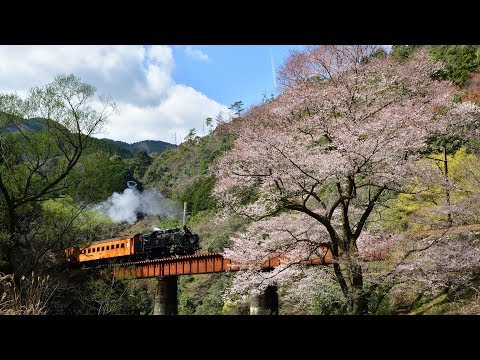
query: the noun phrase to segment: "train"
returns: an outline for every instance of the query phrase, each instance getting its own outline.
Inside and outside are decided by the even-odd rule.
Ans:
[[[162,230],[156,230],[147,234],[138,234],[96,241],[86,246],[76,246],[65,249],[66,262],[68,266],[75,267],[81,265],[97,265],[112,262],[126,262],[185,255],[192,255],[201,249],[199,235],[192,233],[185,225],[182,230],[177,228]]]

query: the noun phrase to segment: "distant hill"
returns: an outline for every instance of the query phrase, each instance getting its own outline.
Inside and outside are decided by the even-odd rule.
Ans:
[[[100,150],[105,151],[113,155],[117,155],[123,158],[130,158],[137,153],[141,151],[145,151],[149,154],[155,152],[159,154],[168,148],[174,148],[176,145],[161,141],[149,140],[142,141],[131,144],[121,141],[117,141],[105,138],[100,139],[92,138],[91,144],[87,152],[88,153]],[[43,128],[46,120],[41,118],[33,118],[25,120],[22,124],[23,129],[29,131],[41,131]],[[7,132],[15,132],[19,130],[12,124],[1,128],[0,131]]]
[[[24,121],[22,124],[24,130],[39,131],[43,129],[44,125],[44,124],[46,120],[41,118],[32,118]],[[0,130],[0,131],[9,132],[13,132],[18,131],[17,127],[13,124],[9,124]]]
[[[169,143],[161,141],[151,140],[146,140],[130,144],[122,141],[117,141],[109,139],[103,138],[101,140],[118,146],[128,150],[133,154],[135,154],[141,151],[144,151],[150,154],[153,152],[155,152],[159,154],[165,150],[169,148],[173,148],[177,147],[176,145]]]
[[[131,158],[135,155],[130,150],[125,147],[115,143],[111,140],[107,139],[98,139],[92,137],[89,145],[86,150],[86,154],[93,153],[98,151],[102,151],[106,152],[111,155],[117,155],[124,159]]]

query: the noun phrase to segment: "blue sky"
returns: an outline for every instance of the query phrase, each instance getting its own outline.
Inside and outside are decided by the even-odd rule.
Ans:
[[[188,47],[187,52],[185,46],[174,46],[174,55],[176,62],[176,68],[173,73],[175,80],[180,83],[188,84],[216,101],[229,106],[236,101],[242,101],[246,106],[258,103],[265,92],[268,98],[275,91],[272,70],[272,63],[275,71],[283,62],[291,50],[300,49],[304,46],[296,45],[212,45]]]
[[[272,70],[278,69],[292,50],[304,46],[252,45],[165,46],[161,45],[41,45],[1,45],[0,50],[0,92],[5,93],[15,92],[21,96],[26,96],[30,87],[47,84],[59,73],[74,74],[97,88],[98,92],[110,95],[117,103],[120,113],[111,119],[104,132],[94,136],[126,141],[130,143],[143,140],[160,140],[173,143],[184,138],[190,129],[195,128],[200,136],[206,117],[214,118],[220,113],[227,115],[229,106],[236,101],[242,101],[246,107],[260,102],[264,93],[269,97],[271,93],[275,93]]]

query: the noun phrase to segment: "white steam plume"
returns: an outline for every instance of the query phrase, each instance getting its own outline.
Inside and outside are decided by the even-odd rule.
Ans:
[[[135,186],[130,186],[121,193],[114,193],[105,201],[95,206],[94,209],[110,217],[115,222],[125,222],[132,224],[136,222],[138,214],[151,215],[156,215],[180,219],[182,215],[182,205],[174,203],[165,197],[157,190],[148,190],[142,193],[137,190]]]

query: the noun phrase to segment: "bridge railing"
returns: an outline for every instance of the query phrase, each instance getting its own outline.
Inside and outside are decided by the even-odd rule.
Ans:
[[[261,263],[256,263],[242,264],[236,263],[230,259],[224,257],[222,253],[207,253],[170,258],[164,258],[134,262],[121,264],[114,267],[114,275],[118,278],[142,278],[159,277],[177,275],[198,274],[213,273],[229,271],[236,271],[260,266],[264,269],[269,269],[286,263],[288,261],[280,256],[275,256],[268,260]],[[319,265],[331,263],[332,259],[332,255],[330,250],[326,246],[321,256],[316,256],[303,262],[308,265]]]

